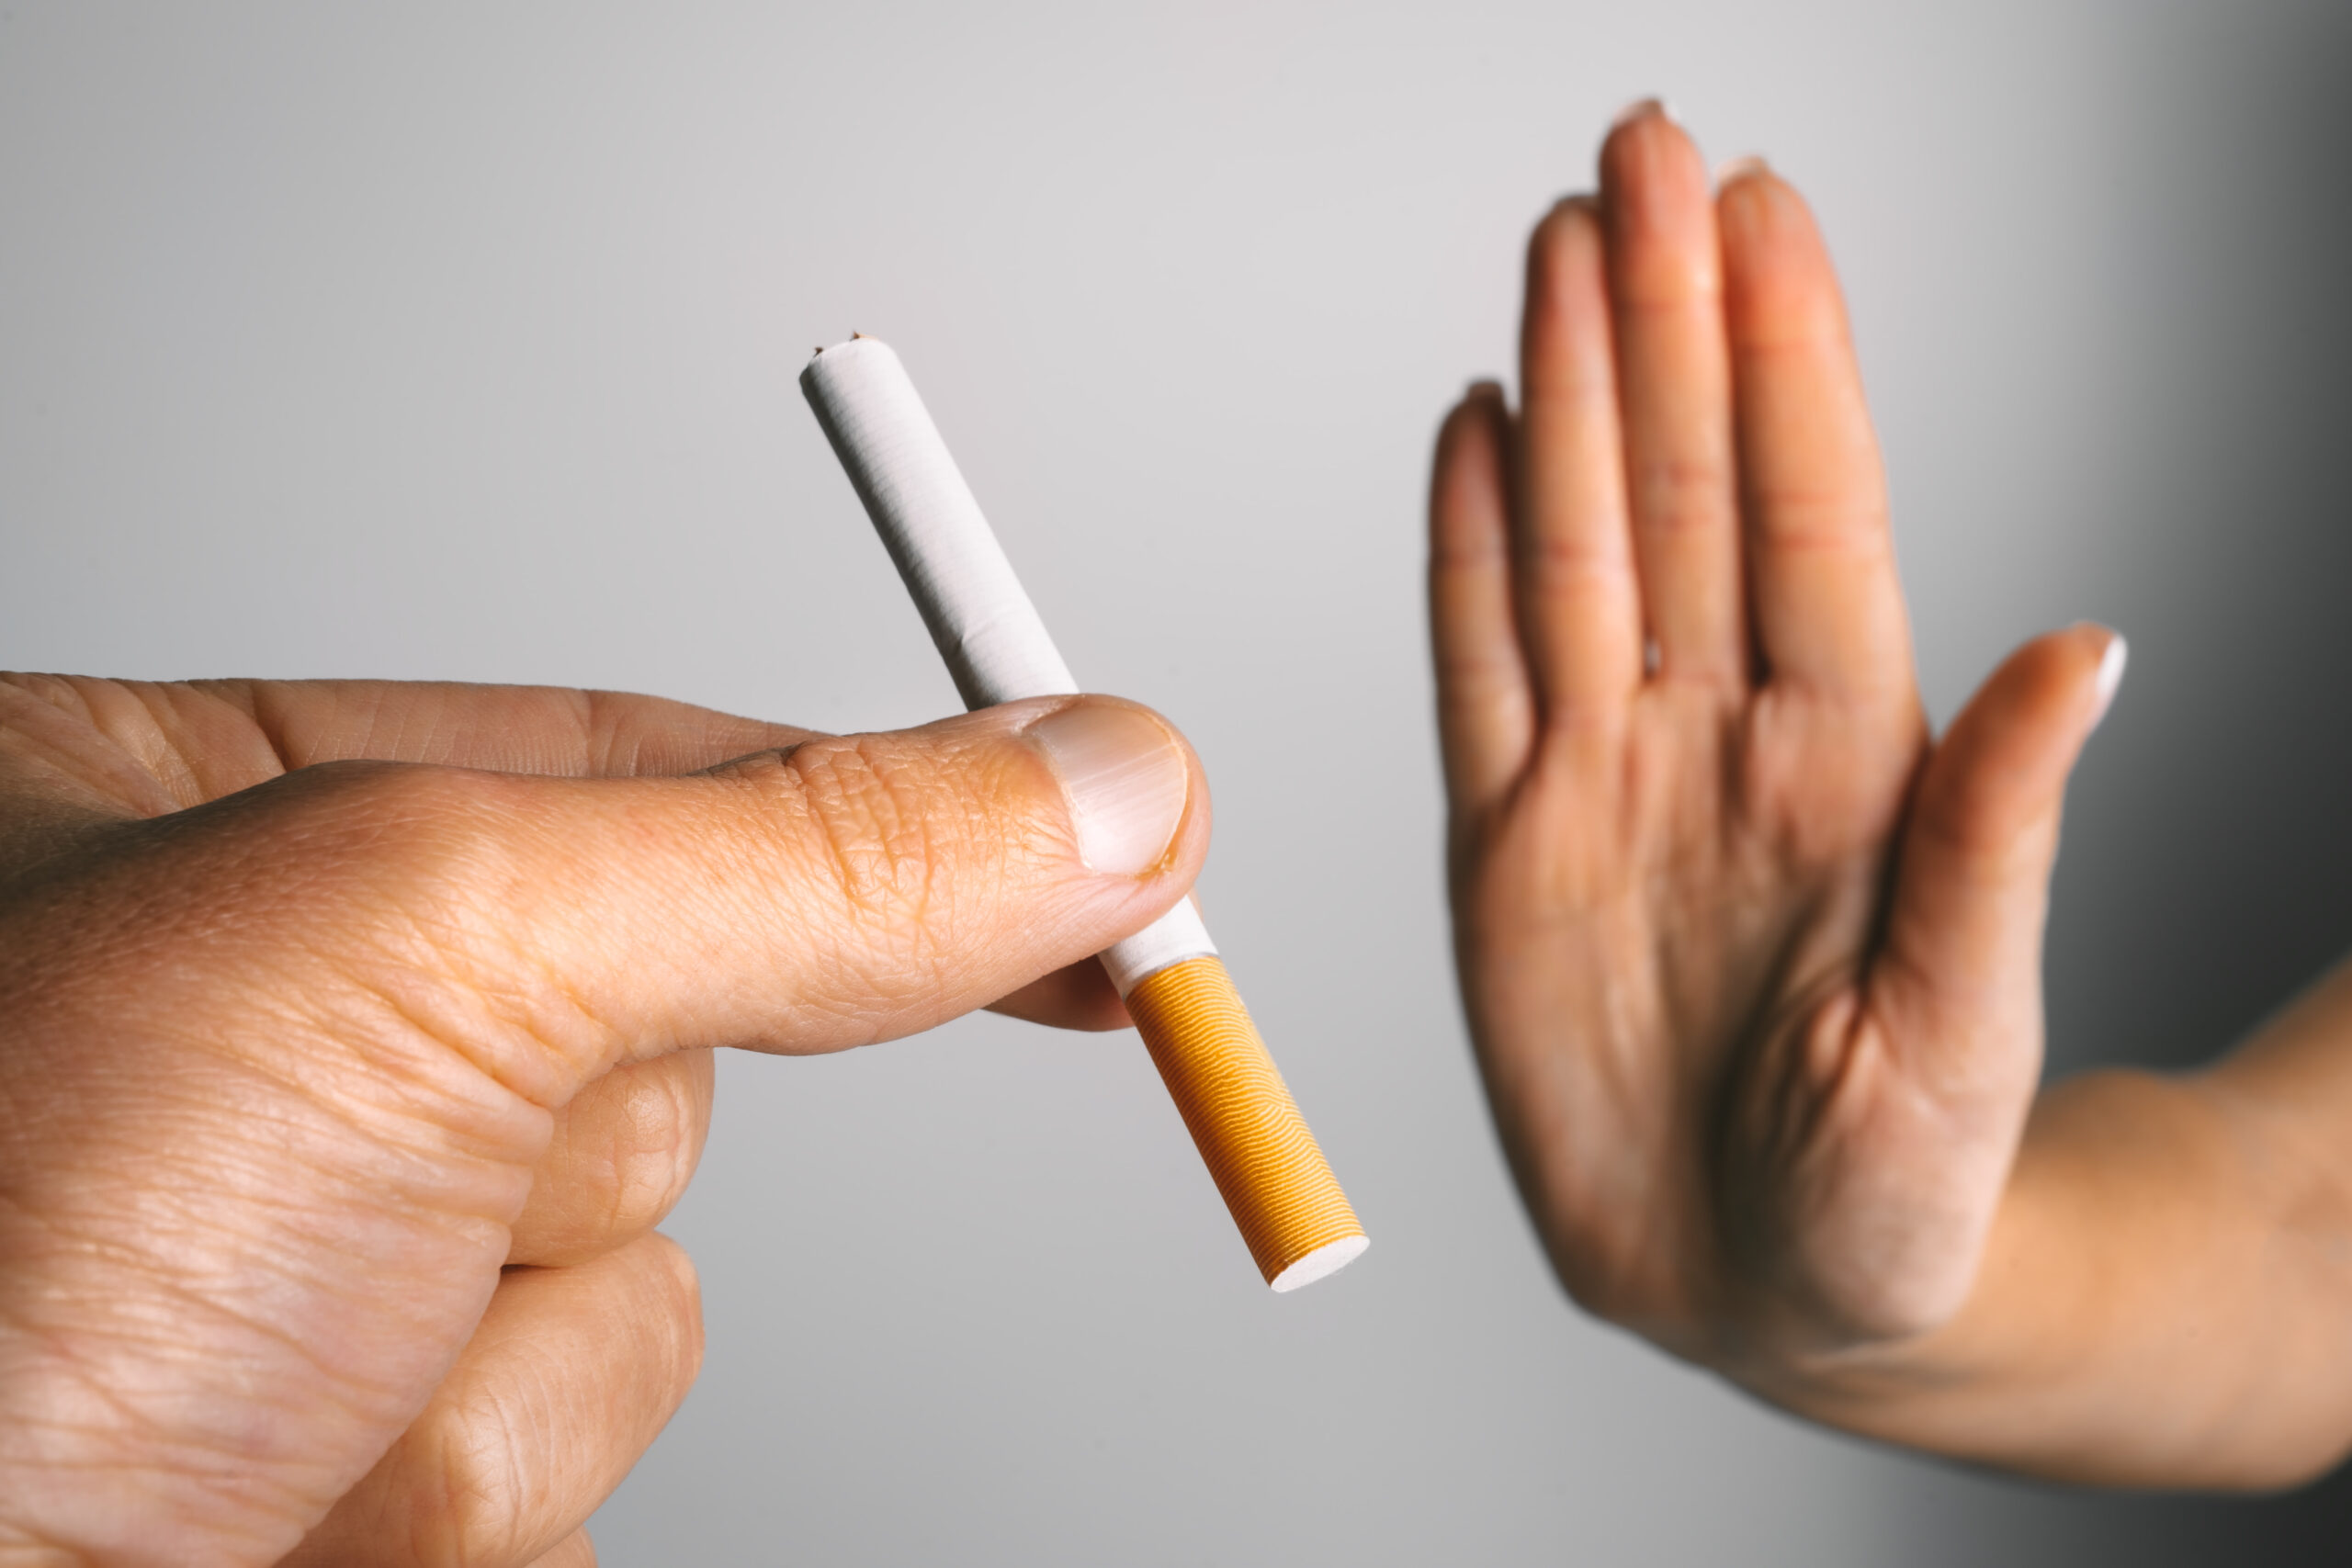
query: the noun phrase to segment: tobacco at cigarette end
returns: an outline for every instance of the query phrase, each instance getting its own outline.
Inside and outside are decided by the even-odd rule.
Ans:
[[[1278,1290],[1290,1290],[1344,1266],[1369,1246],[1364,1232],[1294,1101],[1219,957],[1207,953],[1168,965],[1136,983],[1125,998],[1129,1012],[1265,1280]]]

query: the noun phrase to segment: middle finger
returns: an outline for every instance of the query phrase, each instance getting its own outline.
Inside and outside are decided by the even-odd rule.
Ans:
[[[1708,175],[1691,140],[1652,101],[1628,111],[1603,144],[1600,178],[1624,433],[1627,486],[1649,635],[1656,644],[1657,674],[1729,686],[1744,680],[1746,659],[1728,354],[1724,320],[1720,249]]]

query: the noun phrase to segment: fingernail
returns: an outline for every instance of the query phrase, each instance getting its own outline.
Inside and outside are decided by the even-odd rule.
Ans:
[[[1726,160],[1715,171],[1714,183],[1718,192],[1741,179],[1770,173],[1767,160],[1760,155],[1749,154]]]
[[[1611,123],[1611,130],[1615,131],[1645,118],[1656,116],[1672,122],[1675,118],[1670,107],[1664,99],[1655,96],[1647,96],[1634,100],[1622,109]]]
[[[1144,711],[1110,703],[1082,703],[1056,712],[1030,727],[1027,733],[1044,753],[1062,786],[1070,811],[1080,857],[1089,868],[1106,874],[1136,875],[1155,868],[1163,859],[1184,817],[1190,781],[1185,755],[1165,727]]]
[[[2102,657],[2096,677],[2096,701],[2090,728],[2095,729],[2106,716],[2122,680],[2128,660],[2128,646],[2125,638],[2119,633],[2110,635],[2110,640]]]

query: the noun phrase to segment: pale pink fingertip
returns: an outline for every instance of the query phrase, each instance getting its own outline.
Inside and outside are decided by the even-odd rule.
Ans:
[[[1678,123],[1669,105],[1663,98],[1656,96],[1645,96],[1629,104],[1617,114],[1611,123],[1610,129],[1613,132],[1644,118],[1655,116],[1665,119],[1671,123]]]
[[[1720,191],[1741,180],[1770,174],[1770,166],[1762,155],[1748,154],[1727,159],[1714,172],[1715,188]]]

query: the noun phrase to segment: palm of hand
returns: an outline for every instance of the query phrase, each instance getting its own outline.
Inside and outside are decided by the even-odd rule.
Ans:
[[[1939,748],[1926,743],[1872,446],[1827,259],[1794,193],[1758,168],[1731,179],[1714,203],[1689,140],[1654,111],[1622,123],[1604,150],[1602,198],[1565,203],[1539,229],[1530,258],[1522,408],[1511,415],[1491,388],[1473,391],[1442,435],[1433,500],[1432,605],[1448,768],[1458,959],[1472,1031],[1512,1168],[1562,1278],[1580,1301],[1686,1356],[1736,1370],[1746,1359],[1835,1348],[1927,1328],[1955,1311],[1969,1287],[2039,1069],[2038,924],[2064,773],[2095,716],[2105,634],[2083,628],[2031,644],[2001,671]]]
[[[1886,849],[1921,748],[1915,723],[1829,713],[1761,694],[1743,704],[1663,691],[1638,699],[1615,741],[1580,758],[1574,744],[1541,749],[1508,796],[1458,829],[1458,946],[1482,1058],[1514,1166],[1566,1281],[1587,1304],[1697,1359],[1718,1359],[1707,1331],[1744,1297],[1826,1295],[1833,1288],[1777,1262],[1805,1244],[1787,1218],[1825,1219],[1845,1148],[1830,1104],[1860,1038],[1861,966],[1885,869]],[[1848,1302],[1820,1301],[1826,1313],[1855,1312]]]

